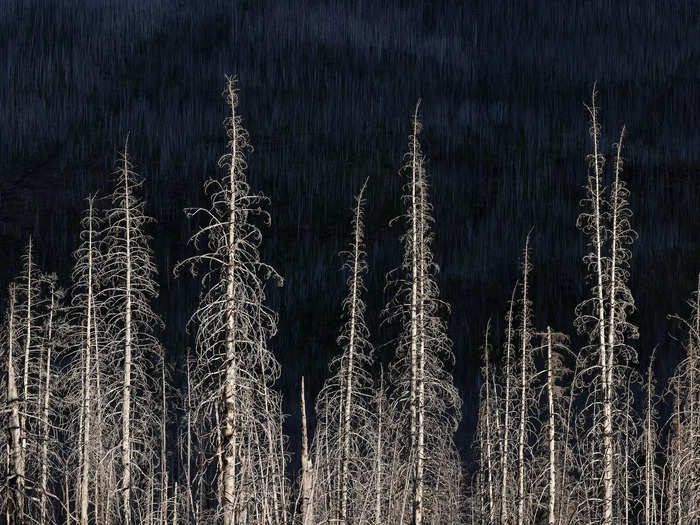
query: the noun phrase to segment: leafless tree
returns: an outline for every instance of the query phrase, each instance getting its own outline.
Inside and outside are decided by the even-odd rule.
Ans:
[[[385,310],[387,318],[399,320],[402,327],[392,368],[394,399],[391,408],[401,415],[395,438],[403,464],[393,471],[407,481],[398,485],[391,499],[397,505],[390,517],[392,522],[405,523],[409,520],[416,525],[444,520],[446,516],[456,510],[450,498],[461,492],[461,468],[453,437],[460,418],[461,401],[447,367],[454,358],[451,342],[446,333],[446,324],[440,313],[448,307],[440,298],[435,275],[438,269],[432,257],[431,244],[434,236],[431,232],[432,210],[429,200],[425,159],[418,140],[421,127],[418,117],[419,103],[414,113],[404,171],[407,175],[403,198],[406,210],[403,216],[407,229],[403,237],[404,258],[401,267],[389,275],[388,280],[396,286],[395,296]],[[455,477],[446,476],[447,471]]]
[[[204,215],[208,223],[199,229],[191,239],[196,248],[206,246],[206,251],[179,263],[175,270],[186,264],[194,271],[197,266],[203,267],[201,302],[192,320],[196,328],[197,357],[192,390],[196,405],[193,409],[206,436],[207,462],[216,459],[216,440],[220,438],[221,462],[215,468],[223,495],[216,511],[226,525],[286,521],[287,482],[283,475],[285,458],[281,445],[281,396],[272,388],[280,373],[279,365],[266,343],[276,332],[277,315],[265,306],[265,283],[270,277],[282,281],[273,268],[261,261],[259,249],[263,233],[250,219],[257,214],[269,223],[269,215],[262,207],[267,200],[263,195],[251,193],[245,174],[245,151],[248,147],[247,135],[238,112],[238,96],[234,79],[227,78],[225,94],[231,115],[226,121],[229,152],[219,160],[225,172],[221,178],[208,180],[204,187],[211,197],[211,207],[186,210],[189,216]]]
[[[698,275],[698,287],[688,302],[691,314],[685,319],[678,315],[671,316],[680,322],[687,332],[684,344],[685,355],[677,368],[670,385],[674,401],[674,408],[671,419],[669,445],[666,451],[669,474],[669,481],[667,485],[668,501],[668,520],[674,519],[676,523],[692,523],[700,518],[700,413],[700,275]]]
[[[314,443],[328,443],[328,454],[324,453],[325,447],[315,446],[313,462],[316,472],[323,471],[326,475],[316,477],[314,485],[314,518],[321,522],[331,521],[345,525],[349,523],[359,523],[364,510],[366,489],[362,482],[362,476],[373,468],[368,451],[369,436],[364,433],[371,427],[367,420],[372,418],[370,407],[373,395],[371,374],[372,352],[368,330],[364,320],[365,307],[362,296],[364,290],[363,275],[366,271],[364,244],[363,207],[367,180],[356,198],[352,221],[352,234],[348,252],[343,253],[345,260],[343,266],[347,273],[348,294],[343,303],[343,325],[337,341],[342,351],[330,364],[331,375],[326,381],[318,396],[316,404],[317,422]]]
[[[110,362],[105,384],[101,385],[104,408],[103,429],[119,436],[120,462],[112,468],[120,475],[118,498],[118,521],[127,525],[134,521],[142,521],[148,509],[149,466],[157,455],[159,421],[158,410],[159,374],[154,373],[163,351],[155,332],[163,323],[151,308],[150,302],[158,293],[155,277],[156,269],[145,226],[154,220],[144,213],[145,202],[136,195],[144,182],[133,172],[126,144],[117,164],[115,188],[110,197],[111,207],[106,212],[102,241],[104,246],[104,261],[101,272],[102,285],[97,298],[104,310],[100,314],[109,336],[103,349],[105,362]],[[105,461],[113,462],[117,457],[112,453]]]
[[[625,340],[637,337],[637,328],[627,321],[628,314],[634,310],[634,301],[627,285],[628,277],[629,245],[636,236],[629,223],[630,212],[627,200],[628,192],[621,178],[622,168],[621,151],[624,127],[616,148],[613,184],[609,199],[605,199],[604,175],[603,171],[605,158],[600,152],[600,128],[595,86],[591,106],[587,107],[591,120],[591,136],[593,140],[593,152],[589,157],[589,172],[583,204],[584,209],[576,224],[589,238],[590,252],[583,258],[593,281],[592,296],[578,305],[576,325],[580,333],[587,333],[590,344],[584,349],[582,369],[589,385],[585,412],[592,429],[586,438],[592,440],[585,453],[593,455],[589,465],[594,470],[586,472],[588,499],[593,506],[598,501],[596,479],[601,481],[604,493],[599,508],[589,509],[591,522],[612,525],[624,511],[626,502],[620,488],[626,482],[615,462],[626,457],[624,450],[617,450],[624,426],[614,424],[629,421],[629,398],[617,404],[620,392],[628,388],[631,371],[630,366],[636,363],[636,352]],[[579,445],[584,446],[582,438]]]

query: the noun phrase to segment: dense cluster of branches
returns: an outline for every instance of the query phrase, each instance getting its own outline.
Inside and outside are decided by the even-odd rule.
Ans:
[[[584,261],[592,284],[590,296],[577,307],[576,328],[587,340],[577,353],[563,333],[535,328],[531,290],[533,275],[530,233],[524,243],[522,273],[509,302],[502,351],[496,354],[489,322],[484,335],[481,399],[475,445],[479,461],[470,482],[453,438],[460,422],[461,400],[450,372],[455,357],[447,329],[448,305],[440,299],[433,242],[429,179],[419,139],[421,128],[416,105],[403,170],[402,263],[386,277],[389,299],[380,320],[396,327],[393,358],[386,372],[375,360],[374,347],[365,317],[365,276],[368,270],[364,218],[368,180],[356,196],[343,268],[347,276],[337,354],[330,362],[330,374],[315,402],[316,426],[308,429],[305,389],[301,381],[302,436],[301,473],[289,473],[282,397],[276,386],[282,370],[268,343],[277,331],[277,314],[266,305],[266,285],[283,279],[261,256],[262,223],[270,223],[266,196],[252,192],[246,175],[248,140],[239,112],[236,82],[228,77],[224,93],[230,114],[225,123],[229,144],[219,163],[222,172],[204,182],[209,207],[187,209],[187,216],[202,219],[190,241],[198,253],[176,265],[175,274],[186,268],[200,280],[200,300],[189,326],[193,347],[171,365],[158,337],[163,324],[150,305],[158,292],[140,178],[133,170],[126,144],[117,161],[112,194],[101,200],[89,195],[69,290],[60,289],[57,277],[38,268],[31,238],[24,255],[22,271],[7,289],[7,307],[0,331],[0,425],[0,498],[4,523],[130,524],[134,523],[313,524],[595,524],[682,524],[700,521],[700,277],[688,318],[677,317],[687,329],[686,354],[666,391],[673,399],[672,416],[662,425],[652,363],[644,374],[637,373],[636,327],[627,320],[635,305],[629,286],[629,248],[635,237],[622,169],[623,130],[616,145],[611,180],[606,181],[595,95],[589,108],[593,146],[579,227],[590,242]]]
[[[630,247],[636,236],[630,221],[629,192],[622,177],[624,126],[614,147],[612,173],[605,177],[605,157],[600,151],[600,127],[595,88],[590,108],[592,148],[582,212],[576,224],[588,240],[589,252],[583,257],[591,286],[590,296],[577,305],[575,327],[586,340],[578,352],[571,349],[568,337],[549,328],[539,331],[534,328],[527,288],[532,268],[529,262],[529,234],[525,244],[521,281],[515,287],[508,308],[504,341],[500,355],[494,352],[487,326],[484,346],[479,418],[475,447],[478,454],[478,469],[471,483],[469,512],[473,523],[494,524],[668,524],[697,523],[700,518],[699,376],[700,356],[700,282],[689,303],[691,312],[687,318],[676,316],[686,328],[685,354],[665,393],[672,398],[671,416],[665,423],[659,420],[661,397],[657,391],[652,359],[643,375],[637,369],[637,352],[629,343],[638,336],[637,328],[627,320],[635,308],[629,282]]]

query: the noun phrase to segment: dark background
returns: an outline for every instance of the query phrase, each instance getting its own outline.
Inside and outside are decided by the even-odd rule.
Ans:
[[[240,78],[241,109],[254,151],[248,156],[250,186],[271,196],[272,227],[267,231],[263,255],[286,279],[284,288],[270,290],[270,304],[280,313],[280,331],[272,344],[283,367],[282,380],[293,452],[298,441],[298,381],[305,374],[311,397],[320,389],[334,346],[345,283],[337,253],[348,239],[353,197],[368,174],[367,242],[369,255],[368,320],[382,359],[390,359],[396,327],[379,327],[377,314],[384,304],[385,273],[400,263],[400,225],[389,228],[388,220],[401,212],[399,168],[407,145],[410,113],[422,96],[423,146],[428,156],[436,221],[435,260],[440,264],[439,285],[452,310],[449,326],[457,358],[454,376],[466,403],[457,443],[467,451],[475,423],[480,339],[489,316],[501,335],[506,303],[519,270],[519,258],[527,231],[533,226],[535,324],[571,333],[574,305],[587,295],[584,264],[585,240],[574,226],[586,176],[585,155],[589,151],[588,118],[583,105],[598,80],[604,151],[609,153],[623,123],[627,125],[625,173],[639,239],[633,247],[631,284],[638,308],[640,366],[645,366],[652,347],[660,343],[658,377],[666,379],[679,359],[680,346],[667,335],[679,331],[666,314],[683,313],[700,269],[699,220],[700,183],[700,11],[696,1],[544,1],[402,2],[402,7],[380,8],[381,2],[222,2],[116,0],[74,1],[4,0],[0,15],[0,291],[18,271],[27,236],[34,235],[41,267],[68,282],[86,194],[111,191],[110,172],[128,131],[136,169],[146,177],[147,212],[159,221],[152,229],[162,291],[156,306],[167,324],[163,337],[172,363],[177,364],[187,342],[184,324],[197,302],[196,281],[186,276],[173,280],[172,265],[190,252],[185,243],[192,231],[181,209],[205,203],[202,181],[218,174],[217,159],[225,150],[223,86],[226,72]]]

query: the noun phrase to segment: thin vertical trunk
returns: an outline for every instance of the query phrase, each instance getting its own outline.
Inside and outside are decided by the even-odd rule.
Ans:
[[[166,437],[166,420],[167,416],[166,393],[165,362],[165,357],[163,354],[162,359],[161,383],[162,393],[162,404],[161,408],[162,412],[161,429],[161,521],[162,525],[167,525],[168,501],[168,478],[166,446],[167,446]]]
[[[596,287],[598,312],[598,343],[600,356],[603,403],[603,418],[604,480],[603,525],[612,525],[613,519],[613,453],[612,430],[612,403],[608,381],[609,376],[608,367],[610,363],[607,357],[607,352],[605,336],[605,321],[603,279],[604,274],[602,256],[603,239],[601,209],[601,167],[599,153],[599,137],[598,132],[597,109],[595,105],[595,89],[591,111],[593,130],[594,152],[594,193],[593,197],[595,232],[594,242],[597,288]]]
[[[301,384],[301,405],[302,427],[302,525],[313,525],[313,504],[311,496],[312,474],[312,469],[309,458],[308,451],[308,440],[304,382],[304,378],[302,375]]]
[[[518,462],[519,470],[518,480],[519,482],[518,505],[518,525],[524,525],[524,513],[525,491],[524,481],[525,475],[525,468],[524,453],[527,410],[526,401],[526,376],[528,360],[528,318],[529,314],[528,309],[528,278],[529,270],[528,266],[529,248],[529,232],[526,240],[523,271],[522,322],[521,345],[521,376],[520,389],[521,393],[520,404],[519,437]]]
[[[174,488],[173,514],[172,525],[177,525],[178,521],[178,483],[179,482],[175,481]]]
[[[677,384],[676,388],[675,407],[675,420],[676,446],[674,462],[675,464],[675,477],[676,487],[675,492],[677,512],[676,519],[677,525],[682,525],[682,511],[681,488],[681,468],[682,456],[684,447],[682,441],[682,430],[680,410],[680,385]]]
[[[48,455],[49,419],[49,409],[51,381],[51,358],[53,342],[52,338],[55,303],[55,297],[53,287],[51,288],[51,301],[49,313],[47,341],[45,371],[45,376],[44,395],[42,405],[42,418],[41,422],[43,427],[41,461],[41,476],[40,485],[41,489],[40,500],[40,521],[41,525],[46,524],[48,519],[47,506],[48,482]]]
[[[507,484],[509,467],[507,458],[509,449],[509,438],[510,432],[509,425],[510,403],[511,355],[512,333],[513,308],[516,285],[513,289],[509,308],[507,321],[506,348],[506,378],[504,418],[504,436],[502,441],[501,456],[502,465],[500,523],[503,524],[508,522],[507,507]]]
[[[224,503],[224,460],[222,446],[223,440],[219,414],[220,410],[219,402],[217,399],[214,404],[214,412],[216,428],[216,449],[218,474],[217,477],[217,508],[223,509]]]
[[[375,471],[376,475],[375,494],[375,525],[382,525],[381,502],[382,478],[382,427],[384,386],[383,381],[383,371],[382,371],[380,380],[379,399],[378,414],[377,418],[378,426],[376,449]]]
[[[132,298],[131,279],[132,275],[131,242],[130,191],[128,183],[127,153],[125,145],[124,162],[124,185],[125,195],[124,199],[125,217],[125,260],[126,264],[125,287],[126,302],[125,309],[125,323],[124,364],[122,394],[122,469],[121,492],[122,498],[122,517],[124,525],[131,525],[131,458],[132,454],[131,435],[131,375],[132,353]]]
[[[492,404],[490,394],[490,371],[488,338],[490,329],[490,318],[486,329],[484,346],[485,358],[485,375],[486,397],[485,415],[486,425],[487,472],[488,496],[488,521],[490,525],[493,525],[495,516],[494,511],[493,479],[491,455],[492,457],[491,442],[491,427],[490,414]]]
[[[187,392],[186,430],[187,434],[186,439],[186,476],[188,504],[187,521],[189,524],[194,512],[194,502],[192,492],[191,465],[191,392],[190,371],[189,348],[186,357],[186,370]],[[217,430],[219,427],[218,422],[217,424]]]
[[[7,505],[9,519],[7,521],[13,525],[21,525],[24,521],[24,458],[21,447],[22,420],[20,414],[20,401],[17,390],[13,359],[13,348],[15,337],[14,325],[15,309],[15,288],[11,284],[9,292],[9,325],[7,363],[7,402],[10,407],[10,414],[8,420],[8,443],[10,447],[10,452],[8,456],[9,466]]]
[[[366,180],[357,199],[357,206],[355,212],[355,220],[353,254],[353,271],[351,284],[350,327],[348,350],[348,359],[345,382],[346,386],[344,409],[343,429],[342,478],[342,494],[340,524],[346,525],[347,521],[349,470],[350,438],[351,415],[353,410],[352,404],[353,384],[353,372],[355,356],[358,290],[357,282],[360,269],[360,253],[362,198],[367,182]]]
[[[88,259],[87,306],[85,340],[83,346],[84,354],[82,416],[84,420],[83,429],[80,439],[82,466],[80,484],[80,525],[88,525],[88,499],[89,477],[89,466],[90,460],[88,450],[89,444],[92,438],[90,431],[91,417],[91,351],[93,315],[93,238],[93,198],[89,199]]]
[[[548,525],[555,525],[556,487],[555,443],[555,419],[554,410],[553,387],[554,377],[553,379],[552,340],[551,327],[547,327],[547,352],[548,364],[547,379],[549,423],[548,428],[549,436],[549,512]]]
[[[651,357],[647,372],[647,394],[646,405],[647,411],[645,425],[646,429],[645,444],[645,525],[652,523],[651,501],[655,496],[654,488],[652,484],[655,464],[654,457],[654,445],[652,442],[652,408],[653,362],[655,349]]]
[[[96,447],[100,458],[104,453],[102,429],[102,417],[103,413],[102,408],[101,362],[100,347],[97,335],[97,312],[95,306],[93,294],[92,305],[93,340],[94,344],[95,391],[96,397],[95,401],[96,407],[96,412],[95,416],[96,426],[95,432],[97,439]],[[104,493],[108,493],[108,499],[111,492],[111,486],[106,488],[101,485],[106,482],[105,467],[100,460],[95,472],[94,503],[94,509],[95,523],[99,523],[99,507],[101,498],[104,498]],[[102,521],[107,525],[109,525],[109,502],[105,502],[104,509],[103,508],[105,517]]]
[[[71,525],[70,499],[69,490],[68,473],[67,469],[64,473],[64,495],[65,517],[65,521],[66,525]]]
[[[27,425],[26,418],[29,411],[28,401],[29,387],[29,369],[32,326],[32,288],[33,284],[32,277],[32,240],[30,236],[28,247],[27,280],[26,328],[25,339],[22,405],[22,409],[20,414],[21,422],[20,426],[22,439],[21,443],[22,463],[23,467],[26,463],[27,431]]]
[[[625,525],[629,525],[629,510],[630,512],[629,504],[630,500],[629,487],[629,414],[626,414],[625,423],[625,439],[624,462],[625,490]],[[630,391],[628,385],[628,392]]]
[[[284,450],[283,427],[282,416],[280,413],[279,434],[279,440],[280,454],[279,458],[280,462],[280,470],[281,474],[280,481],[281,497],[282,513],[283,525],[287,525],[287,515],[286,496],[285,461]]]
[[[417,436],[418,440],[416,454],[416,478],[415,501],[415,512],[414,521],[415,525],[421,525],[423,520],[424,464],[425,453],[424,449],[425,431],[424,427],[425,411],[425,317],[424,309],[425,297],[425,255],[422,251],[424,244],[424,219],[422,215],[425,209],[424,194],[424,186],[420,185],[420,220],[419,224],[418,251],[419,263],[418,267],[419,273],[418,277],[419,289],[418,303],[419,313],[419,333],[417,383],[418,392],[417,401]]]
[[[224,513],[223,518],[223,525],[235,525],[237,520],[236,511],[234,507],[234,498],[236,470],[235,453],[236,449],[235,400],[237,381],[236,358],[235,354],[236,342],[235,320],[234,315],[236,307],[234,295],[235,291],[234,284],[236,264],[235,254],[236,210],[236,168],[238,160],[238,142],[233,87],[229,82],[228,90],[231,101],[231,148],[232,146],[229,175],[230,194],[229,207],[228,236],[227,244],[228,248],[226,304],[226,354],[227,362],[226,377],[224,389],[224,402],[223,465],[224,469],[223,478]]]
[[[417,442],[417,346],[418,333],[417,296],[418,289],[417,284],[418,273],[417,218],[417,202],[416,191],[418,170],[417,161],[417,113],[418,107],[416,107],[416,113],[414,117],[412,151],[412,195],[411,232],[412,254],[411,259],[412,273],[410,318],[411,330],[411,387],[410,391],[411,421],[410,433],[411,443],[411,458],[416,456],[415,450]],[[414,492],[413,503],[414,525],[421,525],[419,521],[422,513],[417,506],[418,481],[415,469],[413,473]]]

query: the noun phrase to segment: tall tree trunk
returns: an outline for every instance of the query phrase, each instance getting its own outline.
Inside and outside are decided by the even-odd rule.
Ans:
[[[91,371],[91,351],[93,316],[93,216],[93,199],[89,198],[88,258],[87,309],[86,315],[85,338],[83,346],[84,358],[83,382],[82,416],[84,420],[83,429],[80,441],[82,464],[80,483],[80,525],[88,525],[88,500],[89,478],[89,457],[88,448],[92,437],[90,432],[92,400],[91,393],[91,384],[92,380]]]
[[[507,321],[505,374],[506,378],[504,418],[504,436],[502,441],[501,454],[502,467],[501,490],[500,524],[508,523],[509,516],[507,510],[507,486],[509,467],[508,461],[510,428],[509,427],[511,378],[511,352],[513,328],[513,311],[515,292],[517,287],[517,283],[513,289],[509,306]]]
[[[375,488],[375,525],[382,525],[381,501],[382,481],[382,435],[384,384],[383,369],[380,377],[379,400],[377,420],[378,425],[376,449],[375,472],[376,479]]]
[[[305,397],[304,378],[302,375],[301,384],[301,405],[302,427],[302,520],[302,525],[313,525],[313,510],[312,493],[312,468],[308,453],[308,440]]]
[[[603,405],[603,427],[604,473],[603,477],[604,485],[603,518],[603,525],[613,525],[613,452],[612,429],[612,403],[608,381],[610,376],[608,369],[610,362],[607,355],[605,332],[605,318],[603,290],[603,281],[604,273],[602,257],[603,240],[601,203],[602,183],[601,163],[599,151],[599,127],[595,102],[595,87],[591,112],[593,129],[594,153],[593,165],[594,169],[594,225],[595,268],[597,284],[598,326],[598,343],[600,356]]]
[[[20,404],[16,382],[13,359],[13,347],[15,339],[15,332],[14,327],[16,291],[14,285],[10,285],[9,294],[9,324],[7,362],[7,402],[10,407],[7,430],[10,449],[8,457],[9,462],[7,504],[9,523],[13,525],[20,525],[24,523],[24,458],[21,447],[22,422]]]
[[[237,525],[237,510],[234,506],[235,496],[236,461],[235,457],[237,446],[236,442],[235,401],[237,385],[236,354],[236,335],[234,314],[236,307],[234,293],[234,282],[236,263],[235,253],[236,211],[236,167],[238,160],[238,141],[236,135],[238,131],[235,122],[235,105],[231,103],[231,117],[233,124],[231,128],[231,163],[229,173],[230,196],[229,205],[227,269],[226,311],[226,352],[227,366],[224,390],[224,402],[223,463],[224,469],[223,484],[224,506],[223,525]],[[230,99],[234,100],[233,87],[229,82],[228,88]]]
[[[21,444],[22,462],[23,468],[26,463],[27,433],[27,423],[26,419],[29,412],[28,400],[29,388],[29,370],[32,327],[32,291],[33,281],[32,270],[33,266],[32,259],[32,240],[30,236],[28,246],[27,269],[27,293],[25,339],[23,384],[22,403],[22,409],[20,413],[21,423]]]
[[[418,356],[419,335],[418,318],[418,267],[419,263],[418,234],[418,205],[417,186],[419,173],[417,136],[418,132],[418,121],[417,117],[420,101],[416,107],[413,123],[413,131],[411,165],[411,175],[412,179],[411,188],[411,240],[412,244],[411,271],[412,276],[411,291],[410,321],[411,327],[411,388],[410,393],[411,415],[411,455],[416,463],[413,472],[414,491],[412,504],[413,510],[413,525],[422,525],[422,496],[423,488],[422,471],[420,479],[417,466],[418,460],[418,380],[419,371]]]
[[[51,382],[51,358],[53,342],[52,338],[55,306],[55,295],[52,283],[52,288],[50,292],[51,300],[49,313],[45,370],[45,377],[44,394],[42,402],[42,418],[41,422],[43,427],[42,438],[41,467],[41,473],[40,486],[41,490],[40,499],[40,521],[41,525],[45,525],[48,519],[47,506],[48,482],[48,446],[49,430],[50,426],[49,421],[49,409]]]
[[[342,494],[340,524],[346,525],[348,518],[348,496],[351,417],[353,409],[352,405],[353,383],[353,373],[355,353],[355,344],[358,291],[357,285],[360,268],[361,214],[361,206],[362,198],[367,182],[366,180],[358,196],[355,218],[353,260],[350,306],[350,328],[348,348],[348,360],[345,381],[346,386],[342,435],[343,436],[342,472],[341,490]]]
[[[166,422],[167,416],[166,393],[165,362],[165,357],[163,354],[161,364],[162,368],[161,378],[162,398],[161,413],[162,417],[161,422],[161,486],[160,490],[161,494],[161,520],[162,525],[167,525],[168,503],[168,476],[167,461]]]
[[[549,444],[549,509],[548,525],[555,525],[556,487],[555,443],[555,421],[553,391],[553,372],[552,368],[553,364],[552,355],[552,336],[550,326],[547,329],[547,356],[548,362],[547,379],[548,401],[548,411],[549,421],[548,428],[549,434],[548,438]]]
[[[490,318],[486,329],[484,346],[485,358],[485,375],[486,397],[485,417],[486,423],[486,446],[487,452],[486,456],[487,464],[488,505],[487,508],[489,525],[493,525],[495,520],[494,505],[493,482],[492,459],[491,415],[490,413],[492,404],[490,393],[490,373],[489,350],[489,345],[488,340],[490,328]]]
[[[124,172],[125,199],[124,206],[126,215],[125,224],[126,275],[125,290],[126,297],[125,314],[125,336],[124,351],[125,355],[122,392],[122,476],[121,484],[122,504],[122,518],[124,525],[131,525],[131,458],[132,454],[131,431],[131,376],[132,354],[132,292],[131,285],[132,271],[131,248],[131,225],[128,178],[127,170],[126,149],[125,145]]]
[[[518,462],[519,470],[518,479],[519,483],[518,502],[518,525],[524,525],[525,479],[525,467],[524,454],[526,423],[527,412],[526,397],[527,380],[526,376],[528,364],[528,335],[529,331],[528,322],[529,313],[528,309],[529,239],[531,234],[527,234],[524,257],[523,276],[522,313],[521,354],[520,408]]]

